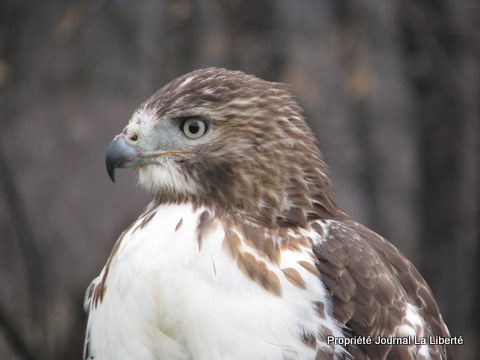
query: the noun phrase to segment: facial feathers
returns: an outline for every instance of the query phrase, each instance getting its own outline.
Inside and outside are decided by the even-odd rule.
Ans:
[[[299,107],[285,85],[265,81],[241,72],[212,68],[192,72],[176,79],[155,93],[136,113],[132,120],[138,122],[140,129],[146,128],[145,133],[154,132],[165,124],[188,118],[199,118],[208,123],[208,132],[201,138],[186,146],[191,154],[178,161],[163,160],[157,167],[151,166],[140,169],[141,183],[161,201],[172,202],[188,199],[199,204],[213,206],[220,210],[238,213],[266,226],[278,224],[289,226],[305,225],[308,220],[335,216],[337,211],[333,201],[333,190],[328,177],[328,172],[311,131],[306,124]]]

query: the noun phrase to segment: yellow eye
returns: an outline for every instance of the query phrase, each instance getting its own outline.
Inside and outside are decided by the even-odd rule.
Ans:
[[[196,139],[202,136],[206,132],[207,128],[206,124],[204,121],[197,118],[188,118],[182,125],[182,130],[187,137],[192,139]]]

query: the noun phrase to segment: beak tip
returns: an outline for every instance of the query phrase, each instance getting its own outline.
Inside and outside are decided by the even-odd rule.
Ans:
[[[119,137],[117,136],[111,143],[108,147],[106,157],[106,169],[109,177],[114,184],[115,182],[115,171],[117,167],[128,167],[128,163],[134,165],[135,161],[138,161],[138,159],[141,154],[137,149],[126,143],[124,137]]]
[[[115,182],[115,166],[110,162],[108,158],[107,157],[106,164],[107,172],[109,177],[114,184]]]
[[[114,170],[110,172],[108,172],[108,175],[112,182],[115,183],[115,179]]]

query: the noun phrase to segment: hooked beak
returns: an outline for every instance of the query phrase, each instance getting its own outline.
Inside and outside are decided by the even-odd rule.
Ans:
[[[107,172],[112,182],[115,182],[115,168],[126,168],[159,163],[155,160],[159,157],[164,157],[166,156],[171,157],[177,160],[182,157],[190,155],[191,153],[183,151],[158,151],[146,152],[142,150],[137,146],[130,144],[126,139],[127,135],[125,131],[116,136],[108,147],[106,157],[106,164]]]
[[[132,145],[128,144],[123,134],[118,134],[114,139],[108,147],[106,157],[106,164],[107,172],[112,182],[115,182],[115,169],[118,168],[134,167],[142,164],[142,152],[138,149]]]

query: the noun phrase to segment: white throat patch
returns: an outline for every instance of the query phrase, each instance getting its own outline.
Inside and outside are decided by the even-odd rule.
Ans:
[[[166,158],[164,159],[159,159],[158,165],[154,164],[138,168],[139,180],[140,185],[150,193],[154,193],[163,190],[170,191],[181,194],[196,194],[197,190],[194,180],[186,176],[171,159]]]

